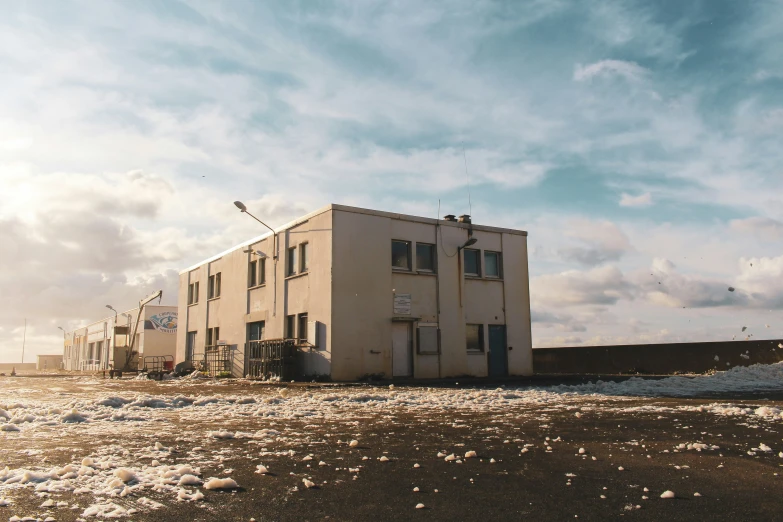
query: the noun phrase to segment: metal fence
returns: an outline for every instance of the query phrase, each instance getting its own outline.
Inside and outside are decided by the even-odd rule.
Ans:
[[[296,339],[272,339],[266,340],[249,341],[246,346],[245,373],[247,377],[267,379],[278,378],[282,381],[287,381],[294,378],[296,371],[296,362],[297,352]]]
[[[204,361],[202,371],[206,374],[212,377],[226,377],[231,376],[231,351],[230,346],[226,345],[205,346]]]

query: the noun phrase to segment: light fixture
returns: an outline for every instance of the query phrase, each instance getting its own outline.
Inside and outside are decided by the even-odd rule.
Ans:
[[[236,207],[240,209],[241,212],[247,212],[247,209],[245,205],[240,201],[235,201],[234,203]]]
[[[477,239],[472,237],[471,238],[467,240],[463,246],[463,248],[474,245],[477,241]]]

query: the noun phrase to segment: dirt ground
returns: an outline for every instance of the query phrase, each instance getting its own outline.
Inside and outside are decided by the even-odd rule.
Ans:
[[[87,421],[73,424],[47,421],[22,423],[20,432],[0,432],[0,468],[40,470],[82,462],[82,457],[111,455],[140,471],[157,460],[170,465],[198,464],[202,478],[231,476],[239,486],[225,491],[199,489],[206,497],[200,501],[180,502],[169,492],[149,487],[120,498],[102,491],[41,492],[34,482],[4,484],[0,473],[0,497],[10,502],[0,509],[0,517],[24,516],[61,521],[104,519],[84,514],[97,501],[138,508],[128,520],[464,520],[603,520],[622,517],[638,520],[781,520],[783,459],[781,417],[718,413],[729,406],[748,412],[762,407],[783,409],[781,401],[745,397],[709,399],[607,397],[596,395],[545,394],[509,386],[520,398],[519,404],[461,407],[460,389],[397,387],[390,402],[388,387],[295,386],[286,388],[253,385],[245,381],[210,383],[125,381],[108,383],[67,378],[30,379],[0,379],[0,408],[6,406],[10,415],[23,407],[44,420],[54,404],[81,405],[79,411],[91,412],[88,405],[110,396],[169,400],[185,397],[213,400],[208,411],[194,412],[195,405],[171,409],[149,402],[126,406],[127,421],[108,423],[98,408]],[[260,439],[242,435],[270,429],[277,433]],[[40,507],[48,500],[69,503],[62,508]],[[442,401],[432,408],[426,405],[428,392]],[[264,403],[263,414],[242,407]],[[150,448],[156,442],[169,450],[152,454]],[[259,462],[268,467],[269,475],[255,473]],[[142,495],[160,506],[139,505]],[[686,446],[696,442],[707,445],[700,451]],[[234,438],[215,437],[220,431],[236,434]],[[665,491],[674,491],[674,499],[660,498]],[[315,485],[306,488],[303,478]]]

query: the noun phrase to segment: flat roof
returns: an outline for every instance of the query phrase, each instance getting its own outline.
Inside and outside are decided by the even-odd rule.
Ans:
[[[311,219],[316,216],[329,211],[339,211],[376,216],[434,225],[449,226],[459,228],[467,228],[472,227],[473,230],[528,236],[527,232],[521,230],[490,226],[447,221],[439,219],[368,209],[332,203],[278,227],[273,227],[274,233],[279,233]],[[247,247],[272,236],[272,232],[266,232],[201,261],[179,272],[180,275],[191,271],[220,258],[238,249]]]

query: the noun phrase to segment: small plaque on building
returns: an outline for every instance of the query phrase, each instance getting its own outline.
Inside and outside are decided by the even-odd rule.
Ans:
[[[394,315],[411,315],[411,294],[394,294]]]

